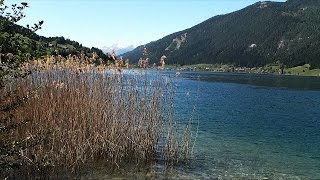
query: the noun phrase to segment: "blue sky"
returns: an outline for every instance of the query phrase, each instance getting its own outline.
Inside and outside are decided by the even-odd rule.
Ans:
[[[5,0],[5,4],[18,3],[24,1],[28,2],[30,6],[25,12],[27,17],[18,23],[22,25],[31,24],[40,20],[45,20],[42,30],[38,31],[38,34],[46,36],[62,36],[79,42],[86,46],[90,47],[94,46],[100,48],[118,43],[126,45],[141,45],[161,38],[172,33],[189,28],[207,19],[216,15],[229,13],[233,11],[241,9],[258,1],[256,0],[160,0],[80,0]]]

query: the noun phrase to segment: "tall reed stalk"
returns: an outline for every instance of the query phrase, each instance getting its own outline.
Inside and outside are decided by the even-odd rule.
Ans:
[[[172,163],[177,163],[189,157],[190,135],[191,122],[182,131],[173,117],[174,94],[171,83],[159,75],[148,77],[140,73],[125,75],[118,73],[105,72],[86,66],[85,70],[68,66],[62,66],[51,68],[45,70],[37,71],[24,78],[16,79],[8,84],[0,92],[4,100],[5,95],[15,93],[17,97],[23,97],[19,107],[11,111],[13,117],[10,121],[2,122],[3,127],[14,123],[22,125],[0,134],[2,139],[0,144],[8,144],[19,141],[24,144],[24,148],[19,149],[19,154],[29,166],[44,167],[73,171],[91,161],[99,159],[116,168],[128,163],[139,165],[159,160],[163,160]],[[1,111],[3,120],[6,112]],[[3,101],[0,105],[7,104]]]

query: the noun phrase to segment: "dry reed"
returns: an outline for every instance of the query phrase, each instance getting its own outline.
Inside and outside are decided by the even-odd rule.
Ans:
[[[52,63],[48,60],[44,62],[39,61],[28,64],[25,68],[35,71],[30,75],[24,78],[16,79],[7,84],[5,88],[1,90],[2,100],[8,95],[15,93],[16,97],[22,97],[21,106],[12,110],[12,120],[1,124],[8,126],[13,123],[18,124],[23,124],[5,134],[1,132],[2,144],[22,141],[25,148],[19,149],[19,153],[29,166],[48,167],[73,171],[91,161],[102,159],[112,167],[120,167],[128,163],[139,165],[159,160],[171,163],[176,163],[189,157],[191,123],[189,123],[185,129],[179,130],[179,126],[173,117],[173,105],[174,95],[172,85],[157,74],[151,78],[140,73],[128,75],[106,72],[101,69],[88,65],[68,61],[61,63]],[[6,116],[2,111],[2,120]],[[0,104],[11,104],[4,101]],[[36,72],[35,69],[43,69]]]

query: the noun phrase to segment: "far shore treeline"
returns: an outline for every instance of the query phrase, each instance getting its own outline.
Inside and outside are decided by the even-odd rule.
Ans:
[[[27,60],[35,58],[35,59],[40,58],[43,56],[60,55],[66,57],[69,55],[78,55],[82,53],[89,57],[91,57],[94,52],[101,58],[105,60],[108,58],[107,55],[102,52],[102,50],[94,47],[90,48],[84,46],[78,42],[62,37],[64,36],[56,37],[48,37],[40,36],[35,33],[33,33],[27,28],[9,22],[4,18],[0,16],[0,24],[9,24],[2,28],[0,32],[1,56],[2,62],[8,61],[10,57],[6,54],[11,53],[13,56],[12,60],[19,63]]]

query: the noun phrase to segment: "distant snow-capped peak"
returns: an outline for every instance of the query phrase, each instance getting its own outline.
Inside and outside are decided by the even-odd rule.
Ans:
[[[114,44],[108,47],[106,46],[102,47],[102,51],[105,53],[111,53],[114,49],[116,53],[118,55],[120,55],[130,51],[134,49],[136,47],[133,45],[126,45],[122,43],[117,43],[115,44]]]

